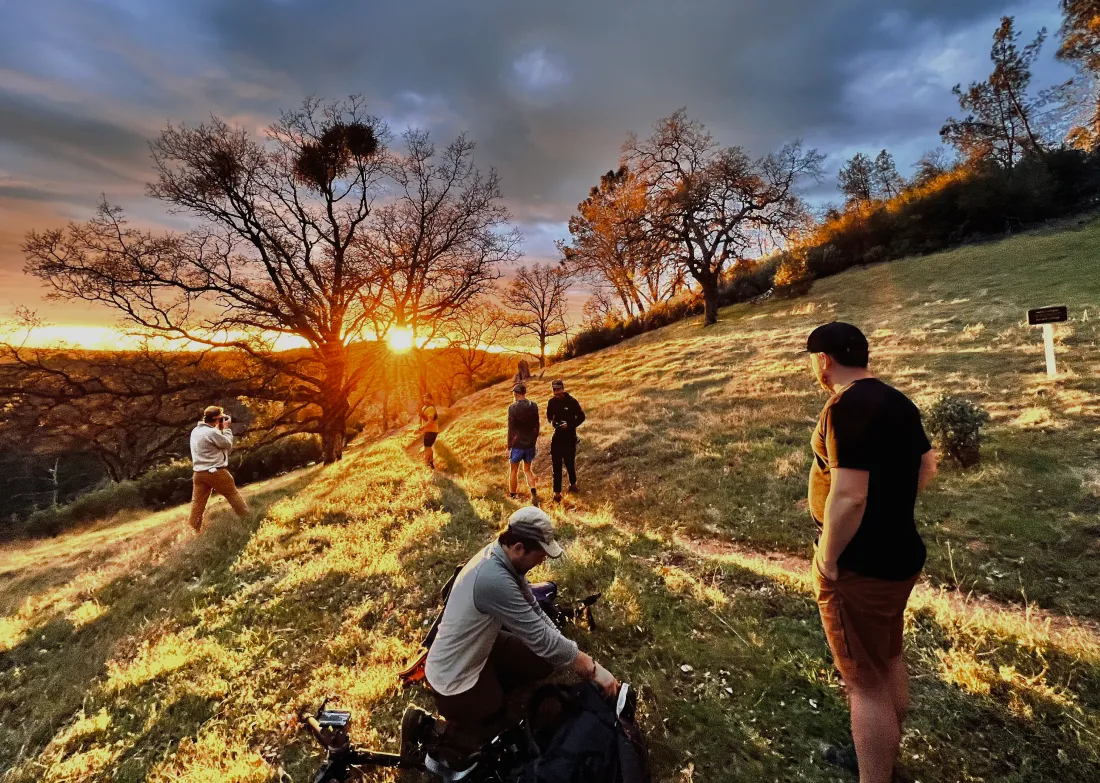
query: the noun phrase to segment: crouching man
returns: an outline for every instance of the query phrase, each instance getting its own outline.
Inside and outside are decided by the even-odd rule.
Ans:
[[[570,668],[583,678],[595,682],[608,697],[617,693],[618,682],[608,671],[566,638],[540,609],[524,575],[547,559],[563,555],[548,515],[536,507],[525,507],[513,513],[505,530],[466,564],[455,580],[425,664],[425,676],[433,692],[436,707],[443,720],[437,720],[412,706],[406,711],[402,724],[402,755],[412,759],[423,744],[434,759],[443,761],[455,771],[469,766],[471,754],[508,726],[508,696],[511,691],[545,678],[558,668]]]

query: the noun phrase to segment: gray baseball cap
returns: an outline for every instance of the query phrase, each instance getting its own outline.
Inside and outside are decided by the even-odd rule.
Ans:
[[[517,535],[537,542],[550,558],[560,558],[565,551],[556,540],[551,519],[545,512],[535,506],[526,506],[513,513],[508,521],[508,529]]]

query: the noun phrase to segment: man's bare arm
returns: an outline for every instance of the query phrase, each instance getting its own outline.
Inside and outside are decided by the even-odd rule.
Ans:
[[[825,518],[818,550],[820,565],[826,576],[835,578],[838,559],[858,530],[866,508],[869,480],[869,471],[841,468],[832,470],[832,482],[825,508]]]
[[[936,478],[938,471],[938,464],[937,455],[934,449],[931,449],[922,455],[920,470],[918,478],[918,491],[924,491]]]

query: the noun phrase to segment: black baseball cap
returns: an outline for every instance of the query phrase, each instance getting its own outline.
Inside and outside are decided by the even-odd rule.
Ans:
[[[808,336],[806,351],[810,353],[823,353],[834,357],[840,364],[850,367],[866,367],[869,359],[869,347],[867,339],[857,327],[843,322],[833,322],[818,327]]]

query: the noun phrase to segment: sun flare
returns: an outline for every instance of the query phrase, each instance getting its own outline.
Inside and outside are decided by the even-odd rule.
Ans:
[[[390,350],[396,353],[403,353],[408,351],[414,347],[414,336],[412,330],[406,327],[391,329],[386,336],[386,340]]]

